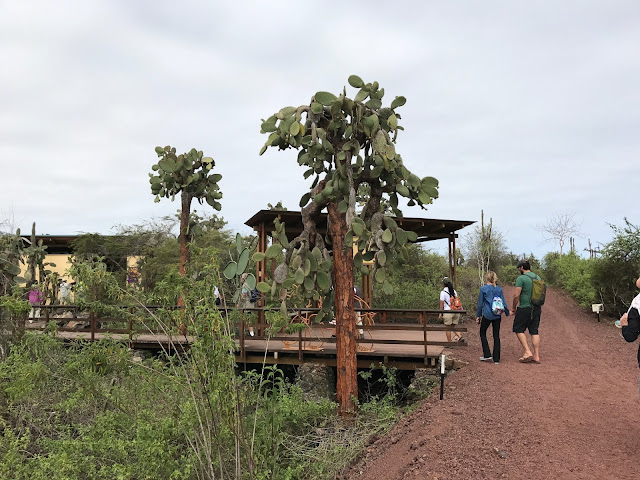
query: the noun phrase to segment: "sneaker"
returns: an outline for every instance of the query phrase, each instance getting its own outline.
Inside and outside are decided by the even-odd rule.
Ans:
[[[498,365],[500,363],[498,362],[494,362],[495,365]]]
[[[492,360],[492,359],[491,355],[490,357],[480,357],[480,361],[487,362]]]
[[[615,322],[615,326],[618,328],[622,328],[620,321],[621,320],[616,320]]]
[[[252,338],[254,336],[254,332],[252,331],[250,331],[249,334]]]

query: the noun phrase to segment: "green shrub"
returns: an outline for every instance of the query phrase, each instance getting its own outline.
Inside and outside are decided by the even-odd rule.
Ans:
[[[625,219],[625,227],[610,226],[614,232],[614,239],[605,245],[601,251],[602,255],[594,261],[593,274],[593,280],[599,302],[605,303],[606,310],[618,315],[626,311],[637,291],[635,283],[640,274],[640,228]]]
[[[545,268],[541,275],[549,284],[557,286],[565,290],[583,307],[588,307],[595,302],[597,297],[596,290],[593,285],[592,275],[594,264],[592,260],[581,258],[573,252],[568,254],[563,255],[553,252],[546,255],[544,259]]]

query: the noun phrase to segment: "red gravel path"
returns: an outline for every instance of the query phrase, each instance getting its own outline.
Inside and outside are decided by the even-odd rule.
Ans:
[[[584,479],[640,479],[640,398],[638,392],[637,344],[627,344],[609,319],[598,324],[594,315],[583,311],[562,292],[550,290],[542,313],[541,328],[541,364],[520,364],[521,348],[511,330],[513,317],[503,318],[501,331],[502,357],[500,365],[480,362],[481,350],[477,327],[467,322],[469,347],[455,350],[454,356],[471,362],[469,366],[446,377],[444,401],[435,395],[402,421],[388,434],[369,447],[363,459],[345,473],[345,478],[370,480],[414,478],[434,480],[453,479],[507,479],[511,480]],[[505,288],[505,296],[511,305],[512,289]]]

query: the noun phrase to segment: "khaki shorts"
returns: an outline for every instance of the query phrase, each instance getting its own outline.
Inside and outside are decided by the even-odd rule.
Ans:
[[[461,314],[457,313],[446,313],[444,314],[443,315],[443,321],[444,325],[457,325],[459,322]]]

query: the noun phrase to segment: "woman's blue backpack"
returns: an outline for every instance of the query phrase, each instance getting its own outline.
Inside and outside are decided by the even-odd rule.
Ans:
[[[492,301],[491,308],[493,314],[496,315],[500,315],[505,312],[505,307],[501,297],[499,296],[494,296]]]

